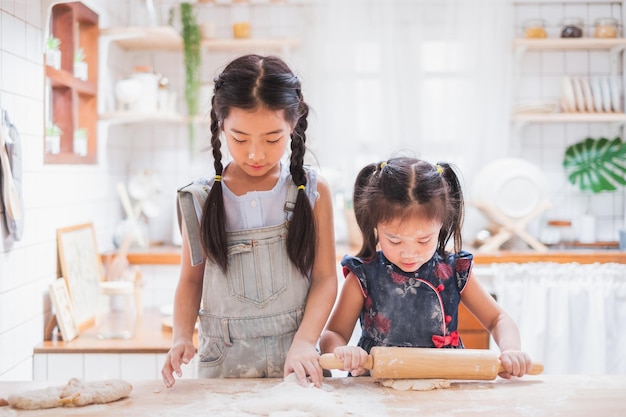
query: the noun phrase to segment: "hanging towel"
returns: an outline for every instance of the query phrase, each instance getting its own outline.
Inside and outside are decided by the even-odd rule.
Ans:
[[[2,130],[1,134],[5,135],[5,145],[8,156],[11,172],[19,199],[19,206],[21,209],[21,215],[17,219],[10,216],[4,206],[2,199],[0,199],[0,204],[3,204],[4,223],[10,238],[16,241],[21,240],[23,234],[24,218],[22,184],[22,177],[23,173],[22,166],[22,152],[19,133],[16,128],[11,122],[6,111],[0,110],[0,127]],[[2,181],[6,181],[11,179],[0,178],[0,185],[2,185]]]

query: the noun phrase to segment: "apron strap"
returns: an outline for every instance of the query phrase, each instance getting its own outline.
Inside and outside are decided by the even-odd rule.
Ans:
[[[206,187],[199,184],[192,183],[178,190],[178,197],[177,214],[179,227],[182,233],[182,220],[187,228],[188,241],[191,254],[191,262],[192,266],[200,264],[204,257],[201,245],[200,234],[200,226],[194,203],[194,198],[198,201],[201,207],[203,207],[208,194]]]

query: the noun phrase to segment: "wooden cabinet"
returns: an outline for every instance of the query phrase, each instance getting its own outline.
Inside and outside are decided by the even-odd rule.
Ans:
[[[97,129],[98,111],[97,107],[98,75],[98,48],[99,36],[98,15],[80,1],[55,4],[51,10],[51,19],[50,34],[60,40],[61,60],[61,69],[56,69],[50,65],[45,66],[46,83],[47,123],[57,124],[61,132],[60,153],[45,153],[44,162],[50,164],[92,164],[97,162]],[[87,65],[87,78],[82,79],[75,76],[74,67],[75,56],[81,49],[84,54],[84,61]],[[82,149],[75,145],[76,132],[86,132],[86,146]]]
[[[459,304],[459,318],[458,331],[465,347],[469,349],[489,349],[490,335],[489,333],[467,309],[463,304]]]

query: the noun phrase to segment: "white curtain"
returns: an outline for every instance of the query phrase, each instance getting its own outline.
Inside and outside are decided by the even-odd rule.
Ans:
[[[344,183],[333,185],[337,188],[343,186],[350,193],[355,173],[366,163],[382,160],[399,153],[414,155],[433,162],[441,160],[455,163],[461,168],[466,179],[488,160],[505,155],[510,125],[510,66],[512,51],[513,23],[511,2],[500,0],[326,0],[319,3],[310,19],[305,41],[306,63],[299,68],[303,76],[306,97],[312,106],[309,143],[320,164],[343,173]]]
[[[581,265],[577,264],[536,263],[518,264],[492,264],[492,288],[499,302],[518,324],[522,339],[522,347],[531,354],[533,358],[544,364],[546,374],[626,374],[626,265],[613,263]]]

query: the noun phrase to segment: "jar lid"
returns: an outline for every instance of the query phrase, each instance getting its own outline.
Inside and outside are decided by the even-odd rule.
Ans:
[[[584,19],[576,17],[567,17],[563,19],[561,24],[564,26],[569,26],[567,25],[576,26],[583,26],[584,24]]]
[[[550,220],[546,222],[549,226],[560,227],[570,227],[572,226],[572,222],[568,220]]]
[[[134,293],[134,283],[127,281],[104,281],[100,283],[100,293],[106,295],[129,295]]]
[[[616,26],[618,25],[618,21],[616,18],[608,17],[602,17],[604,18],[599,18],[595,20],[595,25],[599,25]]]
[[[545,27],[545,20],[541,18],[535,18],[531,19],[528,19],[523,22],[523,26],[526,28],[541,27],[541,28]]]

